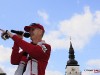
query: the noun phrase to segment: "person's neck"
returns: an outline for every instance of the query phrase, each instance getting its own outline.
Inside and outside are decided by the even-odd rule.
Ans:
[[[32,43],[36,44],[42,40],[37,38],[31,41],[34,42]]]

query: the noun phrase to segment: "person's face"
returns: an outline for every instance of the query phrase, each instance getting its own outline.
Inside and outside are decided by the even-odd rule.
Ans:
[[[33,40],[37,38],[38,36],[39,38],[42,33],[42,30],[38,28],[31,28],[29,34],[30,32],[30,36],[31,40]]]

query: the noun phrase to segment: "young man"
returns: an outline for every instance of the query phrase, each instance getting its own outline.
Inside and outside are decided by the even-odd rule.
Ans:
[[[14,42],[14,46],[12,48],[11,60],[11,64],[16,65],[18,65],[18,67],[15,73],[15,75],[45,75],[45,71],[46,67],[47,66],[51,51],[51,46],[43,41],[42,40],[43,35],[45,31],[42,25],[35,23],[30,24],[32,25],[26,26],[24,28],[25,31],[30,33],[30,38],[32,41],[33,42],[29,43],[25,41],[22,38],[24,37],[19,35],[14,35],[11,33],[7,31],[7,34],[12,38]],[[23,49],[21,50],[23,51],[19,52],[20,49],[19,48]]]

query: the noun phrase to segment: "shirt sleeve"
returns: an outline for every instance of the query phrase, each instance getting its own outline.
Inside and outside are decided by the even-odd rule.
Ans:
[[[19,46],[15,43],[17,42],[14,42],[14,46],[12,47],[11,60],[11,64],[16,65],[18,65],[20,61],[23,54],[23,50],[22,52],[19,52]]]
[[[22,48],[22,50],[23,50],[29,54],[29,55],[35,59],[37,59],[37,60],[42,58],[43,57],[48,55],[43,51],[41,46],[37,45],[34,45],[23,40],[15,35],[11,38],[17,43],[18,46]],[[49,50],[50,50],[50,47],[46,48]]]

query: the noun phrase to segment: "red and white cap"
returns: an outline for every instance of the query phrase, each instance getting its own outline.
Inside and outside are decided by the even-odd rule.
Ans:
[[[38,28],[42,30],[44,31],[42,32],[45,32],[44,27],[41,25],[37,23],[33,23],[28,26],[25,26],[24,29],[26,32],[29,32],[31,28]]]

